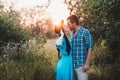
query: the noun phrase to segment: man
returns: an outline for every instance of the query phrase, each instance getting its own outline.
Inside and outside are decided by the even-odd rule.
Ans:
[[[68,26],[72,32],[71,37],[72,46],[72,50],[73,66],[75,71],[75,75],[76,75],[78,80],[88,80],[88,76],[87,72],[89,69],[90,59],[92,54],[93,46],[93,40],[91,35],[89,31],[89,30],[86,29],[82,27],[79,23],[79,18],[75,15],[71,15],[67,18],[67,22]]]

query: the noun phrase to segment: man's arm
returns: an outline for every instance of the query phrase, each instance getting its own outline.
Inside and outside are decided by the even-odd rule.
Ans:
[[[86,61],[83,68],[84,71],[88,71],[89,70],[89,66],[92,54],[92,51],[90,50],[88,50],[87,57],[86,56]]]
[[[83,69],[84,71],[88,71],[89,70],[89,66],[91,59],[93,48],[93,39],[89,31],[87,30],[85,34],[86,45],[88,49],[85,63]]]

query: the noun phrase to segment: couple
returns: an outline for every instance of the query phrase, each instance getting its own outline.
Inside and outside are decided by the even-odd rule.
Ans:
[[[60,53],[61,57],[58,62],[56,69],[56,80],[77,80],[75,79],[80,80],[88,80],[88,76],[87,72],[89,69],[90,59],[92,54],[93,46],[93,40],[91,35],[89,31],[89,30],[86,29],[81,26],[80,26],[79,22],[79,18],[75,15],[70,15],[67,19],[67,27],[64,26],[59,33],[60,33],[60,35],[56,41],[55,43],[56,47]],[[66,33],[69,29],[72,31],[71,38],[70,40],[67,38]]]

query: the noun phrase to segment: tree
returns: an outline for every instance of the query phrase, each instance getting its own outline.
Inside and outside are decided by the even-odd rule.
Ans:
[[[82,25],[87,28],[92,32],[96,47],[97,45],[99,49],[100,48],[99,45],[104,41],[107,43],[105,44],[109,50],[110,51],[105,52],[105,51],[102,52],[108,55],[107,57],[103,56],[102,58],[98,60],[98,58],[101,56],[98,56],[95,60],[95,61],[99,60],[98,61],[96,66],[101,64],[105,67],[106,64],[110,64],[113,66],[110,66],[115,68],[112,70],[110,68],[110,71],[115,71],[113,72],[111,72],[112,78],[113,80],[118,79],[119,79],[118,74],[119,70],[118,69],[120,62],[119,64],[120,56],[120,27],[119,29],[120,23],[120,1],[118,0],[75,0],[64,0],[67,5],[69,10],[70,8],[71,14],[77,14],[79,16],[81,25]],[[98,63],[102,61],[102,63]],[[104,63],[103,61],[104,59]]]
[[[10,10],[10,11],[5,10],[7,11],[3,10],[3,6],[0,10],[1,10],[0,15],[0,44],[2,45],[7,43],[8,42],[17,42],[24,41],[28,40],[29,34],[29,30],[25,29],[23,29],[20,27],[20,23],[18,22],[20,22],[19,18],[18,13],[11,9]]]

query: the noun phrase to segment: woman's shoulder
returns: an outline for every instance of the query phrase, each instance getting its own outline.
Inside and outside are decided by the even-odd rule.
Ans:
[[[72,41],[71,38],[68,38],[68,41],[71,42]]]

